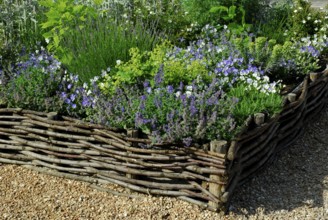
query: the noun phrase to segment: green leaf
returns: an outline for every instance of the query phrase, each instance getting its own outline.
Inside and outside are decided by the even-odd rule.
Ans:
[[[51,21],[48,21],[44,23],[41,24],[41,27],[44,29],[51,27],[57,24],[57,21],[53,20],[49,20]]]
[[[94,4],[97,5],[101,5],[103,2],[103,0],[94,0]]]
[[[229,17],[232,19],[236,16],[236,6],[230,6],[228,12]]]
[[[58,35],[54,35],[56,36],[53,36],[54,44],[55,47],[58,47],[60,42],[60,39]]]
[[[53,35],[51,31],[50,31],[48,32],[47,32],[42,35],[44,38],[48,38],[48,39],[52,38]]]
[[[224,11],[224,12],[228,12],[228,7],[222,6],[215,6],[210,9],[210,13],[216,13]]]
[[[58,5],[56,5],[58,10],[61,12],[67,11],[66,10],[66,5],[67,7],[66,2],[67,1],[60,1],[60,2],[56,4]]]
[[[80,13],[83,9],[85,7],[82,5],[77,5],[73,7],[73,13],[76,14]]]
[[[39,0],[38,3],[39,5],[44,6],[48,8],[53,7],[53,5],[56,3],[52,0]]]

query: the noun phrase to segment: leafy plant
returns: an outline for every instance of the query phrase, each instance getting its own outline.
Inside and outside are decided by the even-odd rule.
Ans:
[[[61,79],[60,67],[60,63],[42,49],[35,54],[30,54],[27,60],[19,63],[17,69],[15,69],[15,74],[12,75],[8,82],[4,84],[1,90],[1,98],[8,107],[17,107],[39,111],[58,111],[61,107],[61,103],[56,94],[58,90]]]
[[[232,5],[230,7],[222,6],[215,6],[210,9],[210,12],[214,14],[225,21],[228,26],[229,30],[230,30],[235,34],[241,34],[251,28],[251,24],[246,24],[245,19],[246,12],[245,11],[242,6],[236,7],[238,6]],[[240,12],[241,16],[241,21],[239,22],[237,18],[237,10]]]
[[[295,41],[299,40],[303,37],[307,37],[309,35],[313,35],[319,32],[321,29],[325,24],[324,20],[327,15],[327,13],[326,12],[314,9],[311,6],[311,2],[304,0],[294,0],[293,14],[289,17],[288,22],[288,38],[291,40],[295,40]]]
[[[288,24],[289,20],[293,13],[292,6],[292,0],[279,0],[281,1],[276,1],[272,3],[271,7],[268,7],[264,16],[260,19],[255,22],[253,27],[256,35],[265,37],[269,39],[274,39],[278,43],[283,44],[287,38],[288,32]]]
[[[279,93],[275,92],[259,92],[257,88],[252,86],[250,87],[244,84],[240,84],[228,91],[228,95],[237,98],[238,100],[236,107],[233,110],[233,114],[236,118],[238,124],[242,125],[247,118],[252,115],[256,113],[265,113],[271,116],[276,113],[280,112],[282,108],[282,98]]]
[[[43,6],[48,10],[45,14],[46,20],[41,24],[41,28],[45,31],[43,35],[48,43],[47,47],[49,51],[54,52],[57,57],[64,63],[69,63],[72,59],[72,55],[60,44],[63,38],[66,34],[70,33],[73,27],[77,25],[81,28],[83,28],[83,23],[89,19],[95,18],[98,16],[97,12],[93,7],[89,7],[85,5],[78,5],[74,3],[74,0],[40,0],[39,4]]]
[[[177,85],[181,82],[186,83],[190,83],[199,76],[200,78],[209,80],[208,71],[205,64],[201,58],[195,59],[196,58],[191,59],[185,56],[187,54],[180,48],[176,48],[177,51],[173,50],[172,46],[167,42],[156,46],[153,51],[141,53],[138,48],[134,48],[130,49],[131,59],[127,62],[116,65],[116,70],[111,73],[105,80],[103,84],[102,90],[109,92],[115,90],[115,89],[124,85],[132,85],[134,84],[141,85],[144,80],[150,80],[152,85],[155,82],[151,80],[159,71],[165,72],[164,83],[167,85]]]

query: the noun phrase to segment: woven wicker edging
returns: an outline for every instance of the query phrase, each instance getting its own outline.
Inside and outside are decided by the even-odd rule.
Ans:
[[[191,202],[211,211],[222,211],[226,210],[235,188],[262,168],[272,160],[277,152],[283,150],[296,139],[302,132],[303,125],[314,116],[321,111],[328,101],[328,72],[309,74],[297,88],[286,96],[285,107],[281,113],[268,119],[262,114],[258,114],[249,118],[247,127],[232,142],[221,141],[212,141],[209,145],[187,148],[183,148],[172,145],[158,145],[151,149],[146,147],[150,140],[138,138],[138,134],[133,131],[124,132],[50,113],[38,112],[14,108],[0,108],[0,163],[16,164],[48,174],[88,182],[95,188],[118,195],[134,197],[134,194],[113,192],[105,188],[103,184],[111,183],[119,185],[133,191],[155,195],[172,196]]]

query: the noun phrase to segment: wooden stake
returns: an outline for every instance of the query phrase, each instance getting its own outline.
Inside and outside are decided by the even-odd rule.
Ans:
[[[289,93],[287,96],[287,98],[289,102],[293,102],[296,101],[296,94],[294,93]]]
[[[254,115],[254,120],[255,124],[259,126],[263,124],[265,120],[265,114],[261,113],[257,113],[255,114]]]
[[[222,193],[223,193],[221,188],[222,188],[223,185],[217,183],[218,182],[223,182],[224,180],[223,175],[212,175],[214,174],[210,175],[210,179],[216,182],[216,183],[209,183],[209,192],[216,198],[220,200],[221,200]],[[221,140],[215,140],[210,143],[210,151],[212,151],[218,153],[227,153],[227,141]],[[209,201],[209,205],[212,209],[217,210],[219,210],[222,206],[222,204],[220,204],[217,202]]]
[[[139,134],[139,131],[137,130],[128,130],[127,132],[127,136],[133,138],[138,138]],[[128,173],[127,172],[126,177],[130,179],[135,179],[136,177],[135,175]],[[135,142],[131,144],[131,146],[136,147],[138,146],[138,143],[135,143]],[[130,193],[132,193],[132,190],[128,188],[127,187],[127,192]],[[127,153],[132,153],[129,151],[127,151]]]

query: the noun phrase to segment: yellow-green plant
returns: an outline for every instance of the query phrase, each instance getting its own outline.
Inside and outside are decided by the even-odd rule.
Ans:
[[[205,63],[198,59],[193,60],[185,59],[183,57],[183,53],[182,51],[180,57],[169,56],[169,52],[173,50],[172,46],[169,42],[165,42],[158,45],[150,52],[142,52],[137,48],[131,48],[130,51],[131,59],[125,63],[118,61],[114,71],[106,76],[100,87],[105,92],[111,92],[117,88],[126,85],[140,84],[146,80],[149,80],[151,84],[154,84],[153,78],[159,71],[163,71],[164,75],[164,84],[169,85],[179,85],[180,82],[187,84],[191,82],[198,77],[206,81],[209,81],[208,71]]]

